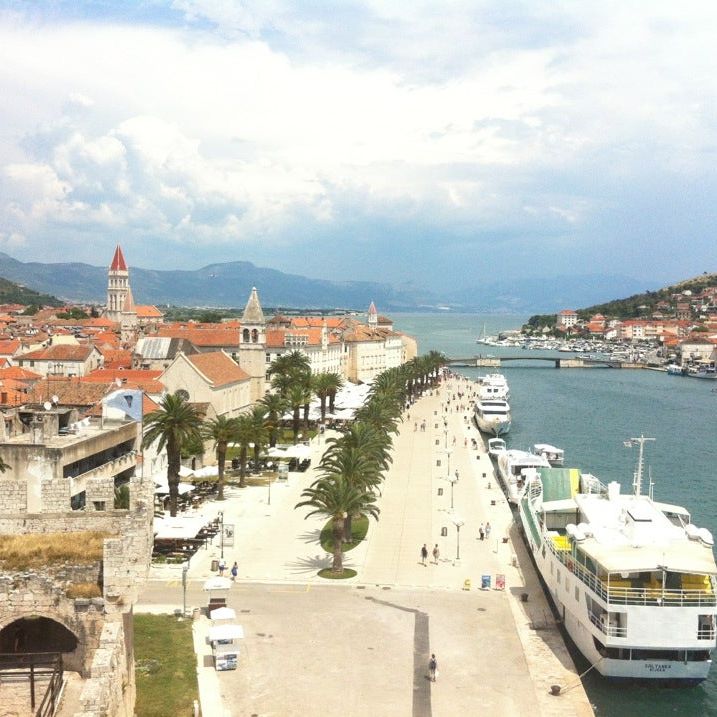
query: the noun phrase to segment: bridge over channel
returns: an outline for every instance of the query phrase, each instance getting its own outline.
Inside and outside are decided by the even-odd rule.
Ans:
[[[540,362],[553,364],[554,368],[644,368],[643,364],[604,359],[589,359],[573,357],[551,357],[522,355],[518,356],[495,356],[487,357],[480,355],[468,358],[447,358],[447,364],[456,367],[468,367],[491,368],[508,366],[510,362]]]

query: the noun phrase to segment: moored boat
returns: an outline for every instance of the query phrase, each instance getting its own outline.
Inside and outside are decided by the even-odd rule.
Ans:
[[[522,492],[526,478],[535,469],[541,467],[549,467],[549,461],[543,456],[520,450],[511,449],[504,452],[498,456],[497,461],[498,474],[505,487],[509,502],[515,504]]]
[[[478,398],[475,403],[474,412],[475,420],[478,427],[481,431],[498,437],[506,434],[510,431],[511,419],[510,408],[508,402],[504,400],[494,399],[482,399]]]
[[[550,596],[571,639],[596,671],[608,678],[666,681],[676,685],[697,683],[707,678],[716,641],[715,623],[717,575],[712,534],[691,524],[689,512],[682,507],[660,503],[640,492],[643,446],[646,438],[633,439],[641,448],[631,494],[623,494],[617,481],[605,486],[596,478],[577,469],[540,468],[529,476],[519,502],[519,515],[527,543]]]
[[[507,450],[506,442],[501,438],[495,437],[488,440],[488,453],[492,458],[496,458]]]
[[[540,455],[546,458],[549,464],[554,467],[561,467],[564,462],[564,449],[558,448],[550,444],[543,443],[539,443],[533,445],[532,452],[537,455]]]

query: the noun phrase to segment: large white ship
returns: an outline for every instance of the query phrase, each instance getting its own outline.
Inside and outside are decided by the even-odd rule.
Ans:
[[[662,680],[677,684],[693,684],[707,678],[716,642],[715,626],[717,571],[710,532],[692,525],[689,513],[682,507],[659,503],[640,492],[644,438],[631,439],[641,447],[633,494],[622,494],[617,481],[605,486],[596,478],[577,469],[541,468],[530,473],[519,501],[519,514],[529,548],[567,631],[579,650],[597,671],[608,678]]]
[[[497,457],[498,474],[505,487],[509,503],[516,504],[524,486],[525,480],[531,469],[550,466],[549,461],[544,456],[520,450],[512,449],[501,452]]]

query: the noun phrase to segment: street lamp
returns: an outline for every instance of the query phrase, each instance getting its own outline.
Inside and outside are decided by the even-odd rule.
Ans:
[[[457,481],[457,477],[452,477],[449,475],[448,479],[450,483],[451,489],[451,503],[450,507],[452,511],[454,507],[454,485]]]
[[[447,472],[448,478],[450,481],[450,458],[452,451],[451,449],[446,448],[445,452],[447,457]]]
[[[220,522],[220,556],[222,560],[224,557],[224,520],[223,511],[219,511],[218,515]]]
[[[456,561],[460,560],[460,529],[464,524],[463,520],[457,516],[453,516],[451,519],[455,526],[457,530],[457,540]]]

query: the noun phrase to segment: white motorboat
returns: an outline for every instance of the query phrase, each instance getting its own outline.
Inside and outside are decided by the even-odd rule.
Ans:
[[[507,450],[506,442],[501,438],[495,437],[488,440],[488,453],[492,458],[496,458]]]
[[[504,452],[497,458],[498,475],[503,483],[510,503],[517,503],[524,486],[526,478],[526,473],[537,468],[550,466],[548,460],[543,456],[520,450],[511,449]]]
[[[482,399],[478,398],[475,405],[474,412],[476,424],[481,431],[498,437],[508,433],[511,425],[511,417],[509,405],[507,401],[499,399]]]
[[[509,400],[509,387],[507,381],[503,375],[498,373],[492,373],[480,378],[478,386],[478,397],[482,399],[498,399]]]
[[[707,677],[716,643],[715,627],[717,572],[713,551],[713,536],[705,529],[694,526],[686,509],[654,501],[651,496],[641,494],[642,456],[645,438],[633,439],[641,448],[631,494],[623,494],[617,481],[605,486],[596,478],[577,469],[540,468],[529,476],[519,502],[519,515],[527,543],[551,599],[571,639],[596,671],[608,678],[664,681],[677,685],[698,683]]]
[[[559,467],[563,465],[564,461],[564,450],[556,447],[550,444],[540,443],[534,445],[532,450],[534,454],[544,456],[552,467]]]

